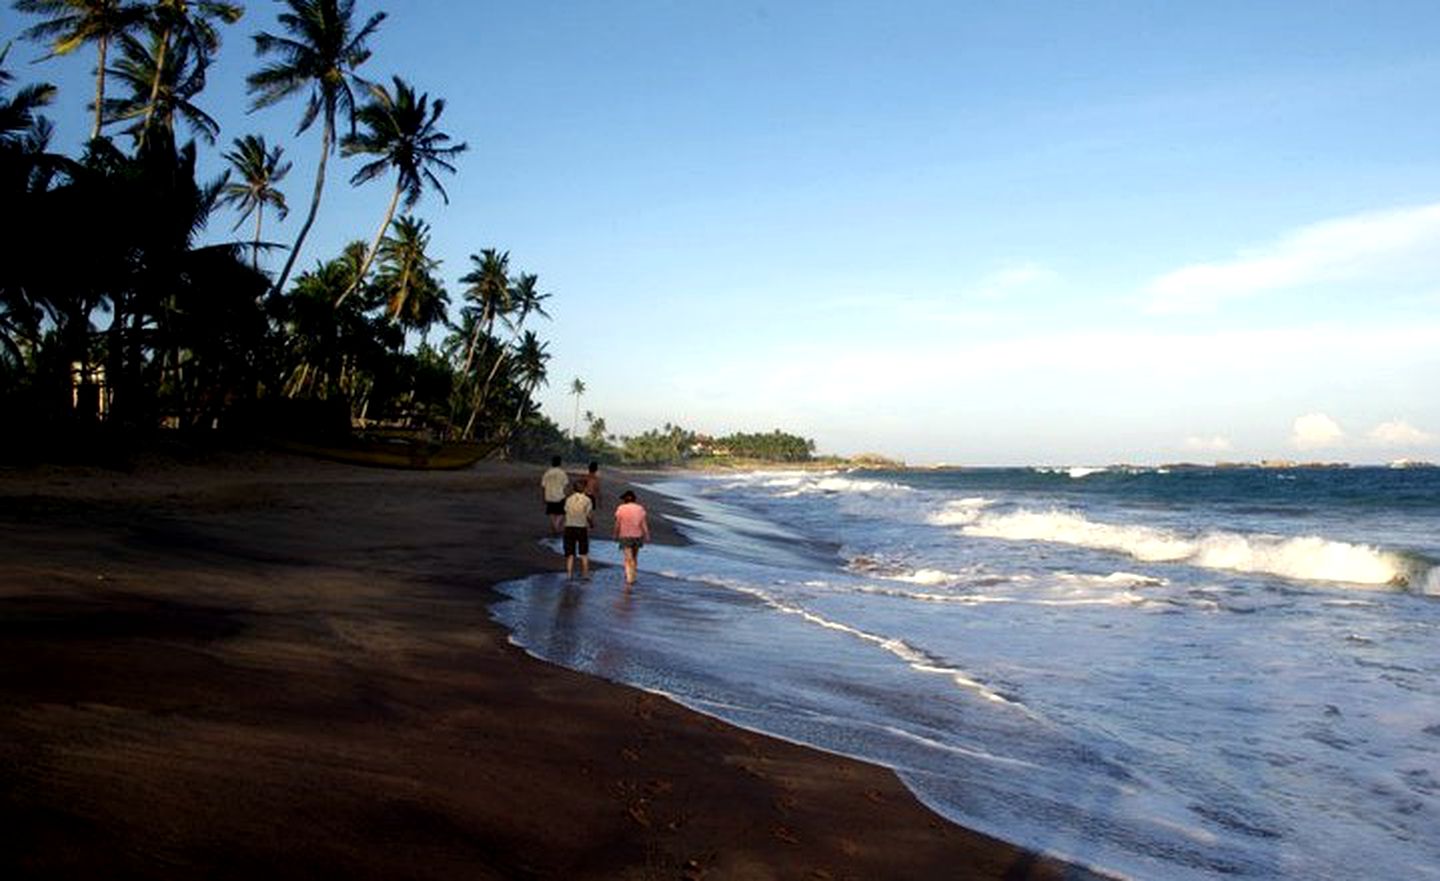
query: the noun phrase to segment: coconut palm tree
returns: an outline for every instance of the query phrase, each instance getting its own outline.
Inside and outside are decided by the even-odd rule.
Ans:
[[[239,179],[226,182],[221,200],[234,206],[241,213],[232,230],[237,230],[251,214],[255,215],[252,261],[252,268],[257,269],[264,209],[267,204],[273,206],[279,219],[283,220],[289,214],[285,196],[277,187],[291,169],[292,162],[281,162],[284,148],[278,145],[269,150],[263,136],[251,134],[233,141],[235,149],[224,155]]]
[[[552,295],[537,290],[538,276],[532,273],[522,273],[511,286],[509,295],[513,308],[513,315],[504,316],[506,323],[510,325],[514,331],[519,332],[525,320],[533,313],[545,318],[550,317],[543,307],[543,302]]]
[[[423,337],[433,325],[444,319],[449,303],[448,295],[434,274],[442,262],[429,256],[427,252],[430,240],[429,224],[405,214],[392,223],[393,233],[382,241],[380,248],[380,267],[376,280],[376,287],[386,298],[386,313],[390,320],[405,328],[418,331]]]
[[[35,114],[38,109],[52,102],[57,92],[56,86],[48,83],[40,83],[23,87],[12,97],[0,98],[0,141],[8,145],[19,140],[23,134],[30,131],[41,118]],[[13,80],[12,74],[0,66],[0,88],[7,88]],[[4,64],[10,48],[8,43],[0,52],[0,65]]]
[[[572,381],[568,392],[575,397],[575,415],[572,424],[572,428],[571,437],[572,441],[576,439],[579,419],[580,399],[586,390],[585,384],[580,378],[576,377]]]
[[[37,191],[34,173],[44,152],[49,132],[48,121],[37,112],[53,100],[57,90],[52,84],[42,83],[22,87],[12,96],[4,93],[14,78],[2,67],[9,49],[8,43],[0,52],[0,195],[14,214],[32,222],[28,206],[33,203]],[[7,364],[17,367],[24,362],[24,351],[32,349],[39,342],[44,324],[43,314],[48,304],[25,284],[26,272],[9,259],[0,278],[0,379]],[[15,237],[13,229],[7,243],[17,257],[29,256],[29,250]],[[42,257],[27,262],[47,276],[53,273]]]
[[[170,72],[171,67],[183,67],[186,62],[194,64],[190,76],[194,78],[194,88],[197,93],[203,87],[205,75],[212,57],[219,47],[220,37],[215,22],[233,24],[243,16],[244,8],[238,5],[210,0],[153,0],[149,10],[150,25],[154,33],[152,83],[143,121],[139,130],[139,141],[142,145],[148,136],[155,114],[163,108],[160,98],[162,90],[181,79]]]
[[[349,136],[342,141],[342,155],[364,154],[377,157],[366,163],[352,176],[351,183],[357,185],[376,179],[392,168],[397,176],[394,191],[361,271],[362,281],[403,196],[407,210],[415,206],[429,183],[448,204],[448,196],[434,171],[443,170],[453,174],[455,170],[449,159],[467,150],[466,143],[450,144],[450,136],[435,127],[446,106],[443,99],[430,100],[428,94],[416,95],[414,88],[397,76],[393,78],[394,93],[379,84],[371,86],[371,100],[357,110],[355,117],[364,130]]]
[[[14,7],[17,11],[47,16],[45,20],[25,30],[22,36],[49,46],[48,58],[70,54],[85,44],[93,42],[97,46],[96,85],[93,106],[95,116],[90,139],[99,137],[103,120],[108,49],[111,43],[143,21],[147,11],[141,4],[119,0],[16,0]]]
[[[547,383],[547,364],[551,357],[547,350],[548,344],[541,342],[533,331],[525,331],[516,345],[515,364],[515,378],[523,393],[513,422],[516,428],[523,418],[526,407],[537,387]]]
[[[193,103],[192,99],[202,90],[204,83],[203,63],[194,55],[190,43],[177,42],[167,48],[163,34],[152,26],[147,43],[128,33],[119,40],[120,58],[108,73],[123,86],[128,87],[128,96],[106,98],[105,120],[109,122],[137,120],[129,130],[141,147],[147,143],[150,133],[158,128],[173,138],[175,118],[180,116],[191,129],[208,143],[213,143],[220,129],[219,123]],[[168,62],[162,62],[162,56],[168,56]]]
[[[472,303],[478,319],[474,321],[461,373],[469,375],[480,339],[484,336],[488,342],[496,319],[509,313],[512,309],[511,288],[508,273],[508,253],[492,249],[482,249],[481,255],[470,254],[470,259],[475,269],[460,278],[461,283],[468,285],[463,296]]]
[[[296,134],[303,133],[319,118],[322,123],[322,144],[309,209],[273,291],[282,291],[305,240],[315,220],[323,192],[328,158],[336,147],[336,113],[346,113],[353,132],[354,88],[369,86],[355,71],[372,55],[366,44],[385,18],[385,13],[375,13],[357,28],[353,20],[354,0],[283,0],[290,11],[281,13],[278,20],[286,35],[259,33],[254,38],[257,55],[273,55],[279,59],[247,77],[247,87],[253,95],[252,109],[273,105],[286,97],[308,91],[308,99]]]

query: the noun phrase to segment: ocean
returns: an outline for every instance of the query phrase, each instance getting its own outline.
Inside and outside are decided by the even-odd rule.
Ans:
[[[653,691],[740,726],[891,767],[925,804],[962,825],[1093,868],[1136,879],[1283,878],[1440,878],[1440,469],[1115,468],[1097,469],[1004,468],[685,475],[656,480],[638,491],[675,497],[691,513],[676,522],[693,544],[642,550],[640,584],[627,596],[615,568],[578,587],[549,574],[507,584],[494,612],[517,643],[539,658]],[[599,541],[594,559],[618,562],[613,544]]]

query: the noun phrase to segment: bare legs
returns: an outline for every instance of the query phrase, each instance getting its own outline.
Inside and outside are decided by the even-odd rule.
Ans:
[[[638,548],[632,547],[623,547],[622,552],[625,577],[625,582],[627,586],[634,584],[636,580],[638,571]]]
[[[579,554],[581,555],[566,555],[566,566],[567,578],[572,579],[575,577],[574,572],[574,567],[575,561],[578,556],[580,563],[581,575],[582,579],[588,580],[590,576],[589,569],[589,559],[587,554]]]

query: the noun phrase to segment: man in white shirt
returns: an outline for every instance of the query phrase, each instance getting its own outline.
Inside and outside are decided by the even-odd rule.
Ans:
[[[588,541],[588,533],[593,523],[593,503],[584,490],[586,485],[584,480],[578,480],[574,483],[572,492],[563,502],[564,518],[563,545],[566,561],[567,578],[574,578],[574,562],[578,555],[580,562],[582,579],[589,580]]]
[[[570,481],[568,474],[561,466],[561,456],[553,456],[551,462],[551,467],[544,472],[540,481],[545,505],[545,511],[551,520],[552,535],[559,536],[561,533],[565,514],[564,505]]]

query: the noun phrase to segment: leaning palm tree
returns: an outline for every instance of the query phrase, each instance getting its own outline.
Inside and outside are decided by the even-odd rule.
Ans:
[[[570,385],[569,391],[575,398],[575,415],[572,424],[571,438],[573,442],[577,436],[577,432],[579,417],[580,399],[586,390],[585,384],[580,378],[576,377]]]
[[[290,10],[278,16],[286,37],[263,32],[254,36],[257,55],[272,55],[279,59],[247,77],[248,90],[253,94],[252,109],[273,105],[282,99],[308,90],[308,99],[296,134],[303,133],[319,118],[322,123],[322,145],[309,209],[273,291],[282,291],[316,217],[323,192],[328,158],[336,147],[336,116],[340,111],[353,118],[354,102],[353,86],[369,86],[355,71],[372,55],[366,45],[386,16],[377,12],[357,28],[353,19],[354,0],[283,0]]]
[[[389,319],[404,328],[418,331],[423,337],[433,325],[443,320],[448,308],[448,295],[434,274],[442,262],[429,256],[427,252],[430,239],[429,225],[413,216],[405,215],[395,220],[392,226],[393,232],[382,241],[380,248],[380,267],[376,280],[376,289],[386,297],[386,312]]]
[[[235,149],[224,155],[239,179],[226,183],[222,196],[223,201],[234,206],[241,214],[232,229],[237,230],[251,214],[255,215],[252,261],[252,268],[258,270],[258,255],[260,250],[263,213],[266,205],[273,206],[279,219],[283,220],[288,214],[288,206],[284,194],[276,187],[292,168],[292,162],[281,162],[283,147],[268,148],[263,136],[251,134],[233,141]]]
[[[196,78],[196,91],[203,87],[205,74],[210,62],[220,43],[216,22],[234,24],[243,16],[244,8],[238,5],[210,0],[153,0],[150,10],[150,25],[154,33],[153,76],[149,98],[144,118],[139,130],[139,140],[143,144],[148,136],[154,115],[164,107],[160,100],[161,90],[177,79],[169,68],[182,66],[186,60],[193,64],[191,75]]]
[[[17,11],[47,16],[45,20],[22,32],[26,38],[49,45],[48,58],[70,54],[87,43],[95,43],[97,48],[96,85],[93,105],[94,115],[91,139],[99,137],[103,120],[108,50],[111,43],[143,21],[147,11],[141,4],[122,0],[16,0],[14,7]]]
[[[380,227],[373,241],[357,283],[362,281],[402,198],[407,210],[415,206],[429,183],[448,204],[448,195],[436,175],[436,169],[454,174],[455,168],[448,160],[468,149],[466,143],[450,144],[450,136],[438,130],[436,125],[445,107],[444,99],[431,101],[427,93],[416,96],[414,88],[396,75],[393,94],[382,85],[371,85],[372,99],[356,111],[355,118],[363,127],[363,131],[348,136],[342,143],[342,155],[364,154],[377,157],[366,163],[352,176],[351,183],[357,185],[376,179],[392,168],[396,175],[395,188]]]
[[[124,34],[119,40],[120,58],[108,73],[122,86],[128,88],[128,94],[105,99],[105,118],[108,123],[136,120],[129,130],[138,145],[145,145],[154,131],[161,131],[172,137],[177,116],[208,143],[213,143],[220,129],[219,123],[191,101],[204,87],[204,73],[201,61],[193,55],[189,44],[179,43],[167,48],[162,33],[152,26],[147,43],[132,34]],[[161,57],[167,55],[170,60],[162,67]]]

